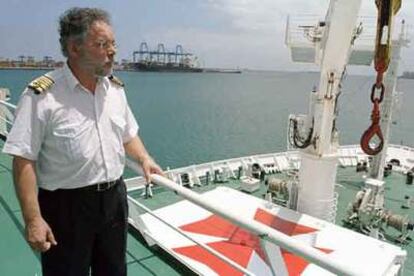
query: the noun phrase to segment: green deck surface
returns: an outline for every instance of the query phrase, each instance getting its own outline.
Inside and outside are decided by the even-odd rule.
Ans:
[[[33,252],[26,243],[23,234],[24,230],[19,206],[13,189],[11,169],[11,157],[0,153],[0,232],[2,236],[0,244],[0,275],[41,275],[39,260],[39,255]],[[128,238],[127,255],[128,275],[191,275],[190,271],[161,249],[157,247],[151,248],[147,247],[141,235],[131,229]],[[394,172],[387,178],[386,195],[386,206],[396,213],[406,215],[413,219],[414,215],[412,210],[401,209],[406,194],[414,197],[414,187],[406,185],[404,176]],[[348,202],[354,198],[355,194],[363,184],[362,174],[356,174],[354,168],[343,168],[338,171],[338,183],[337,190],[340,194],[339,199],[337,218],[337,223],[341,225],[341,220],[345,214]],[[151,209],[156,209],[176,202],[182,199],[179,196],[161,187],[154,187],[153,192],[155,197],[146,199],[141,196],[141,191],[129,193],[133,197]],[[405,275],[414,275],[414,242],[404,247],[408,252],[408,259],[405,263]],[[236,189],[240,187],[238,180],[232,180],[223,184],[212,183],[192,189],[198,192],[208,191],[220,185],[225,185]],[[262,184],[260,191],[254,192],[255,196],[262,197],[267,188]],[[287,177],[283,174],[277,175],[282,178]],[[0,141],[0,149],[3,145]]]
[[[33,252],[27,244],[24,238],[24,227],[22,223],[22,218],[18,202],[17,201],[12,183],[11,164],[11,158],[3,154],[0,154],[0,232],[1,236],[0,249],[0,275],[40,275],[39,255]]]
[[[410,209],[402,209],[401,206],[405,203],[404,196],[408,195],[414,198],[414,186],[405,184],[406,180],[405,176],[399,173],[394,172],[385,179],[386,184],[385,189],[385,209],[389,210],[395,214],[403,215],[408,217],[410,221],[414,221],[414,211],[413,213],[414,206]],[[359,191],[364,184],[361,172],[360,174],[355,173],[355,168],[346,168],[339,170],[337,181],[341,186],[337,186],[337,190],[339,194],[338,207],[336,220],[337,224],[342,225],[342,220],[345,216],[348,203],[355,198],[355,194]],[[407,251],[408,255],[404,268],[405,268],[403,275],[410,276],[414,275],[414,240],[407,245],[402,246],[403,249]],[[386,233],[390,234],[394,237],[398,236],[398,232],[391,228],[386,228]],[[410,237],[414,236],[414,232],[411,232]]]

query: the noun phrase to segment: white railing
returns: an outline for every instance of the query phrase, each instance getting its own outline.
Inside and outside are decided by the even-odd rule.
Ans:
[[[0,134],[3,138],[7,136],[8,131],[11,127],[13,123],[14,119],[13,111],[14,112],[16,108],[16,106],[5,101],[7,95],[4,91],[0,89]]]
[[[294,160],[298,167],[300,166],[300,160],[297,160],[299,151],[289,151],[285,152],[268,153],[234,158],[233,158],[187,166],[173,169],[166,171],[167,175],[171,175],[170,179],[178,178],[181,174],[186,173],[201,178],[205,177],[207,172],[210,172],[210,176],[213,175],[212,169],[221,169],[225,167],[230,169],[237,173],[238,167],[259,161],[262,164],[271,166],[276,172],[287,171],[292,168],[286,164],[279,164],[278,162],[285,160]],[[368,156],[362,152],[359,145],[344,145],[339,148],[338,155],[339,161],[338,165],[346,167],[355,167],[360,160],[368,160]],[[403,154],[414,160],[414,148],[407,146],[393,144],[389,144],[387,155],[387,160],[390,160],[394,158],[400,159]],[[141,177],[135,177],[127,180],[128,191],[141,190],[145,185],[145,180]],[[404,172],[412,168],[414,165],[408,166],[405,161],[406,160],[401,159],[402,164],[401,167],[394,167],[392,168],[399,172]]]
[[[352,266],[329,257],[318,250],[310,246],[302,244],[301,242],[285,234],[270,227],[260,223],[254,220],[245,218],[234,212],[225,208],[221,205],[215,204],[210,202],[206,202],[199,194],[181,186],[178,184],[162,176],[153,174],[151,175],[153,183],[168,188],[189,201],[205,209],[226,219],[239,226],[252,232],[262,239],[273,243],[311,262],[333,273],[340,275],[363,275],[360,271],[356,271]],[[138,165],[138,164],[130,160],[127,160],[127,166],[142,176],[142,170]]]
[[[15,110],[17,107],[14,105],[3,100],[0,100],[0,105],[3,105],[13,110]]]

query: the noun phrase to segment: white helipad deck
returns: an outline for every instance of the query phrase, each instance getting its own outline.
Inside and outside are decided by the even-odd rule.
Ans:
[[[324,221],[300,214],[288,209],[278,207],[265,201],[226,187],[220,187],[201,195],[206,201],[225,205],[228,209],[237,211],[240,215],[260,222],[323,252],[333,259],[346,263],[360,271],[364,275],[393,275],[405,258],[406,253],[397,247],[354,232]],[[188,201],[186,200],[157,210],[154,212],[165,221],[183,231],[194,239],[216,250],[250,271],[256,275],[273,275],[272,270],[278,275],[333,275],[327,271],[268,242],[263,242],[255,235]],[[148,214],[139,216],[145,227],[142,232],[145,237],[151,236],[154,241],[180,261],[195,271],[203,275],[243,275],[239,271],[232,267]]]

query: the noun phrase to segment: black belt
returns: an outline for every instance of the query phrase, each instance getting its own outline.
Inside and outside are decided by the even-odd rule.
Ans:
[[[80,188],[77,189],[79,190],[85,190],[92,191],[101,192],[109,190],[114,187],[120,183],[121,183],[122,178],[119,178],[119,179],[111,181],[106,182],[102,182],[84,187]]]
[[[43,190],[45,192],[58,192],[62,193],[83,192],[87,191],[92,192],[102,192],[107,191],[111,189],[116,186],[123,181],[122,177],[121,177],[116,180],[104,182],[102,182],[95,184],[90,185],[83,187],[71,189],[59,189],[52,191],[40,188],[39,189],[39,190]]]

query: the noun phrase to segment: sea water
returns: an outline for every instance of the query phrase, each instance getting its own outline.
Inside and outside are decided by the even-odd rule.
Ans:
[[[287,147],[287,127],[289,114],[307,114],[308,108],[309,96],[314,86],[318,86],[319,74],[314,72],[244,72],[240,74],[200,73],[180,73],[116,72],[117,76],[125,83],[125,89],[130,106],[138,121],[140,128],[139,133],[150,152],[163,168],[173,168],[217,160],[254,154],[284,151]],[[340,132],[340,141],[342,145],[359,143],[360,136],[370,124],[370,114],[372,107],[369,98],[372,85],[374,81],[374,76],[346,76],[339,102],[339,112],[337,126]],[[394,122],[392,126],[391,143],[414,146],[414,125],[411,121],[414,117],[414,80],[400,79],[396,89],[401,92],[394,109]],[[0,70],[0,86],[11,89],[11,102],[16,103],[28,82],[47,71],[38,70]]]

